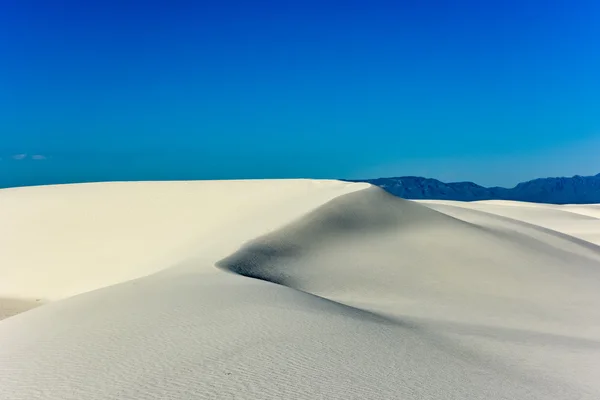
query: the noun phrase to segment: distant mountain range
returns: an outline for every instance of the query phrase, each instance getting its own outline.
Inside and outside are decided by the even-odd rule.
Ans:
[[[392,194],[407,199],[455,200],[460,201],[499,200],[509,200],[529,202],[557,204],[581,204],[600,203],[600,174],[593,176],[582,176],[551,178],[542,178],[520,183],[513,188],[491,187],[484,187],[471,182],[463,182],[445,183],[435,179],[411,176],[357,180],[345,180],[352,182],[367,182],[380,187]]]

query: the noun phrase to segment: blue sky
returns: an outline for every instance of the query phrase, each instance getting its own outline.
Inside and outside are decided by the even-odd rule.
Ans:
[[[600,106],[600,1],[458,1],[281,1],[59,1],[5,0],[0,3],[0,148],[2,174],[23,173],[23,165],[11,157],[16,154],[43,154],[46,173],[77,174],[78,179],[105,174],[109,180],[120,174],[148,179],[196,178],[201,179],[279,177],[353,178],[418,174],[450,180],[471,180],[490,185],[512,185],[518,181],[544,175],[592,174],[600,171]],[[41,172],[28,166],[28,175]]]

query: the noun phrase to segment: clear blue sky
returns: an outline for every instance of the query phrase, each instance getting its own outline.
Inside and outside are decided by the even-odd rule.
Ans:
[[[11,155],[24,153],[46,155],[38,164],[62,163],[61,173],[76,170],[79,177],[102,175],[115,160],[147,178],[366,177],[420,174],[451,180],[475,180],[483,184],[511,184],[540,175],[600,172],[600,90],[600,0],[354,1],[221,0],[217,1],[59,1],[3,0],[0,4],[0,149],[3,175],[20,168]]]

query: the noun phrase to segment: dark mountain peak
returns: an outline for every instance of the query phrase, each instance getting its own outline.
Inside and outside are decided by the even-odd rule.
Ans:
[[[448,183],[448,185],[456,187],[462,187],[469,188],[480,189],[484,188],[484,187],[473,182],[468,181],[465,181],[461,182],[456,182]]]

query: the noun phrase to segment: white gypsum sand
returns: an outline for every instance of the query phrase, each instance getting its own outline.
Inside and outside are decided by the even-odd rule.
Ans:
[[[368,185],[328,181],[293,180],[287,181],[237,181],[114,183],[38,187],[0,191],[0,297],[2,304],[44,304],[0,322],[0,398],[9,400],[191,399],[599,399],[600,391],[600,252],[597,245],[600,226],[596,206],[550,206],[527,203],[404,201]]]

